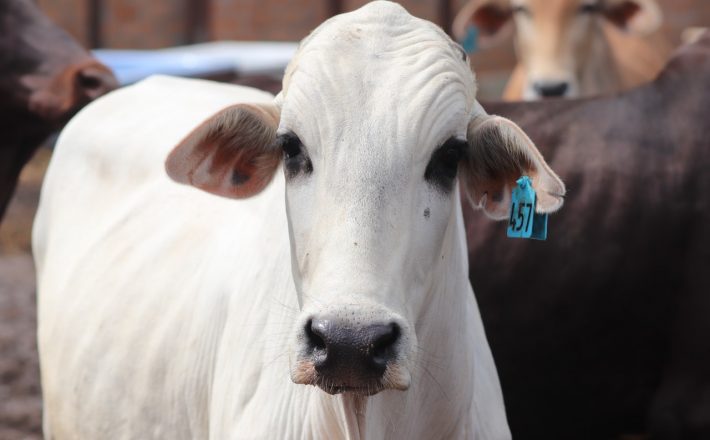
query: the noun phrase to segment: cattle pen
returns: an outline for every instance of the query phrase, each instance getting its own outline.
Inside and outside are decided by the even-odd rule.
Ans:
[[[161,200],[191,200],[211,214],[249,211],[222,207],[224,195],[259,212],[275,185],[286,187],[287,214],[297,219],[279,234],[255,226],[281,222],[281,210],[242,222],[281,247],[271,254],[294,259],[254,273],[261,283],[295,283],[298,300],[273,299],[276,312],[264,329],[268,359],[252,378],[297,358],[297,368],[284,367],[282,388],[251,389],[217,367],[222,383],[240,389],[238,405],[227,392],[217,409],[239,414],[235,438],[258,431],[240,416],[272,423],[264,438],[292,438],[279,429],[316,438],[344,438],[365,419],[372,428],[359,438],[389,438],[558,439],[682,440],[710,439],[710,356],[707,293],[710,206],[707,201],[710,127],[703,119],[710,111],[710,8],[706,0],[399,0],[408,13],[440,28],[440,52],[429,60],[422,54],[400,65],[435,70],[447,56],[446,77],[457,76],[467,62],[476,76],[475,97],[460,92],[438,119],[415,113],[444,105],[427,96],[415,107],[395,92],[425,93],[434,81],[406,89],[415,69],[392,74],[393,59],[370,78],[366,72],[382,54],[354,49],[327,52],[334,66],[354,66],[330,77],[321,72],[312,88],[299,76],[292,97],[283,98],[284,74],[310,32],[331,18],[367,7],[368,1],[316,0],[241,2],[234,0],[5,0],[0,10],[0,51],[16,57],[0,67],[0,109],[5,117],[0,156],[0,440],[38,440],[53,432],[43,422],[43,411],[59,420],[81,420],[76,414],[48,407],[46,392],[66,397],[57,365],[70,366],[67,381],[78,378],[80,369],[66,358],[96,359],[95,388],[115,389],[152,391],[176,375],[150,363],[177,339],[135,338],[135,359],[116,360],[129,343],[105,353],[73,352],[72,340],[94,349],[104,323],[122,322],[135,333],[141,310],[128,308],[114,288],[115,317],[104,303],[83,316],[95,335],[74,331],[79,314],[61,324],[62,308],[44,305],[44,316],[38,319],[38,272],[40,302],[59,291],[42,279],[59,280],[90,291],[91,283],[104,289],[146,274],[130,264],[161,267],[161,259],[145,258],[154,248],[138,246],[137,236],[186,254],[213,238],[201,226],[190,229],[184,242],[175,239],[175,230],[203,217],[180,207],[184,223],[127,233],[121,228],[166,217],[174,206]],[[645,6],[662,12],[657,30],[668,46],[649,47],[662,61],[648,78],[575,96],[542,90],[533,102],[517,102],[535,93],[503,96],[533,50],[512,37],[543,7],[562,15],[579,24],[593,14],[620,35]],[[272,136],[279,155],[234,163],[227,182],[199,181],[216,168],[184,168],[191,155],[171,150],[192,142],[203,148],[200,129],[238,116],[263,136]],[[455,303],[424,295],[351,294],[373,308],[353,307],[357,325],[341,316],[355,300],[319,310],[314,304],[340,298],[301,289],[371,289],[374,284],[412,291],[442,280],[426,271],[452,260],[448,282],[465,273],[476,300],[450,310],[472,319],[470,326],[444,319],[435,339],[425,334],[435,313]],[[286,403],[266,415],[258,400],[300,387],[315,396],[309,405],[357,395],[323,437],[292,424]],[[546,215],[546,241],[509,238],[507,227],[526,215],[511,203],[511,188],[528,173],[536,193],[528,214]],[[432,239],[428,232],[452,194],[457,195],[452,221],[465,243],[458,253]],[[229,432],[229,425],[203,413],[176,410],[175,425],[189,425],[195,439]],[[71,204],[91,191],[64,193],[60,188],[81,172],[93,186],[134,191],[136,198],[86,196],[92,206]],[[337,169],[320,188],[303,190],[326,167],[346,160],[327,161],[315,145],[350,145],[352,166]],[[303,90],[320,92],[322,120],[300,125],[294,96]],[[513,149],[513,177],[495,152],[470,162],[472,140]],[[392,428],[412,393],[431,405],[402,430]],[[181,288],[210,273],[195,256],[193,266],[161,281]],[[164,300],[144,318],[165,330],[178,313]],[[141,171],[140,153],[161,147],[160,177]],[[155,413],[118,398],[125,416],[150,426]],[[464,429],[442,413],[473,403],[477,411]],[[387,120],[407,109],[418,123],[398,125],[398,137],[386,138]],[[458,389],[449,379],[472,369],[468,349],[483,375]],[[332,128],[306,133],[303,126],[322,126],[343,116],[337,125],[346,139],[324,141]],[[352,283],[314,281],[304,274],[319,266]],[[232,327],[256,339],[253,321],[261,311],[257,308]],[[44,239],[63,235],[50,227],[62,228],[74,244],[61,243],[44,257]],[[79,256],[80,248],[101,235],[113,247]],[[314,220],[298,210],[303,205],[318,213],[325,198],[336,208]],[[420,160],[401,154],[399,139],[427,152]],[[120,278],[104,284],[83,272],[84,265]],[[388,153],[377,157],[357,148],[379,139]],[[277,355],[273,339],[280,337],[301,350]],[[372,89],[396,103],[387,111],[367,96]],[[88,136],[115,147],[84,154]],[[248,261],[238,250],[212,240],[213,250]],[[481,22],[456,16],[489,5]],[[464,333],[473,336],[452,355],[445,348]],[[279,164],[275,180],[249,173]],[[411,182],[395,197],[387,192],[397,178]],[[51,310],[56,314],[53,331],[38,336]],[[504,189],[476,179],[501,173]],[[338,257],[317,261],[314,242]],[[392,228],[376,240],[361,232],[366,224],[373,230]],[[432,248],[443,249],[432,262],[415,267]],[[570,60],[563,57],[538,69],[549,73]],[[330,231],[342,241],[337,246],[313,230]],[[56,170],[49,190],[42,188],[51,162]],[[39,205],[43,204],[38,236],[31,237]],[[422,206],[408,192],[421,181]],[[159,100],[175,99],[174,110],[161,111]],[[74,214],[82,232],[60,222]],[[76,302],[65,311],[69,313],[99,302]],[[208,293],[218,296],[233,287],[225,282]],[[254,261],[266,253],[248,240]],[[380,190],[367,192],[352,182],[367,182]],[[116,422],[97,410],[92,421]],[[157,184],[136,189],[148,174]],[[494,27],[495,45],[481,38]],[[219,113],[235,103],[243,106],[225,116]],[[121,145],[109,130],[133,140]],[[226,231],[226,223],[209,219],[216,230]],[[482,392],[469,400],[460,397],[474,388]],[[426,137],[447,122],[446,134]],[[206,305],[197,301],[191,309],[196,317]],[[78,156],[54,154],[75,146]],[[614,65],[601,63],[603,73],[616,73]],[[151,141],[138,148],[141,129]],[[50,274],[35,265],[50,260]],[[245,185],[245,193],[222,190]],[[621,5],[607,15],[603,5]],[[242,104],[240,92],[256,99]],[[71,409],[84,408],[71,396]],[[154,433],[168,428],[156,421]],[[170,138],[170,148],[155,141]],[[429,426],[451,428],[442,434]],[[340,88],[327,89],[335,77]]]

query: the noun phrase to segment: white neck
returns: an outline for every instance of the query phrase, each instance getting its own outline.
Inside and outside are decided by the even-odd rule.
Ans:
[[[467,275],[468,263],[461,207],[457,203],[444,239],[443,258],[433,272],[431,290],[421,315],[417,317],[417,356],[409,391],[388,390],[368,398],[348,394],[331,396],[313,386],[292,384],[288,374],[288,348],[283,341],[292,330],[291,325],[298,313],[296,298],[291,281],[288,288],[272,290],[282,294],[251,306],[255,323],[262,319],[262,328],[276,329],[273,334],[261,334],[255,330],[253,342],[245,349],[235,345],[227,350],[232,360],[241,351],[250,351],[239,355],[251,360],[260,359],[249,371],[250,381],[230,376],[215,378],[214,388],[226,405],[216,409],[222,414],[214,414],[211,432],[218,438],[246,432],[263,433],[268,437],[274,437],[273,427],[285,429],[280,438],[342,438],[346,439],[381,438],[398,439],[434,438],[449,432],[448,438],[479,438],[482,432],[508,433],[504,414],[482,414],[477,411],[503,407],[491,403],[502,400],[496,374]],[[251,334],[251,326],[242,319],[240,328],[225,329],[225,334],[241,335],[234,340],[244,341],[245,332]],[[242,302],[231,306],[242,310],[247,306]],[[229,432],[219,431],[229,425]],[[233,388],[246,382],[251,385]],[[475,352],[471,347],[483,347]],[[458,191],[453,197],[458,201]]]

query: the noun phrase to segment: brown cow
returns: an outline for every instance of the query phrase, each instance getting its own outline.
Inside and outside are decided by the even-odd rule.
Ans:
[[[504,38],[515,29],[515,40],[519,61],[503,94],[506,100],[535,99],[561,96],[568,97],[589,96],[619,91],[651,81],[662,68],[670,52],[670,45],[659,33],[652,34],[659,26],[662,20],[661,11],[654,0],[471,0],[457,15],[452,29],[460,40],[470,24],[477,26],[481,46],[486,47]]]
[[[31,0],[1,0],[0,5],[0,132],[2,136],[0,143],[0,220],[12,194],[21,170],[36,148],[51,132],[59,127],[80,108],[93,99],[116,87],[117,82],[109,70],[95,60],[66,33],[44,16]]]
[[[465,212],[469,244],[470,273],[503,388],[511,429],[517,439],[604,439],[620,433],[650,432],[651,439],[710,439],[710,179],[710,32],[695,45],[682,48],[654,82],[629,92],[606,98],[484,105],[490,113],[504,116],[520,124],[568,186],[564,211],[550,218],[550,236],[547,243],[507,239],[504,226],[491,224],[474,211]]]

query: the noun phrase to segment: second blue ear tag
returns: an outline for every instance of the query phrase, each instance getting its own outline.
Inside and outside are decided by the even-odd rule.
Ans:
[[[509,223],[507,230],[507,236],[511,238],[530,238],[540,240],[545,240],[547,235],[547,214],[539,214],[535,212],[536,204],[536,195],[532,186],[532,182],[528,176],[522,176],[517,182],[516,186],[512,192],[512,196]]]
[[[466,33],[461,43],[464,50],[467,54],[471,54],[477,51],[478,47],[478,28],[473,25],[469,25],[466,29]]]

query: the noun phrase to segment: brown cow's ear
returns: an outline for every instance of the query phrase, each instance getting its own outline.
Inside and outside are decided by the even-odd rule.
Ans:
[[[178,183],[188,184],[217,195],[233,198],[244,198],[252,196],[264,189],[271,180],[282,156],[282,152],[275,144],[275,134],[278,126],[279,112],[275,106],[262,104],[238,104],[222,110],[205,121],[176,146],[167,158],[165,166],[169,176]]]
[[[609,21],[621,29],[630,33],[641,35],[647,35],[657,30],[662,23],[663,17],[661,10],[655,0],[604,0],[602,3],[602,13]]]
[[[469,147],[469,151],[463,163],[462,182],[470,203],[475,207],[482,208],[490,218],[501,220],[508,217],[512,190],[519,178],[524,175],[530,176],[537,195],[537,213],[551,213],[562,207],[565,190],[564,184],[548,165],[529,137],[514,122],[501,117],[478,113],[469,123],[467,136]]]
[[[471,24],[478,29],[478,46],[485,49],[495,45],[501,42],[511,36],[513,32],[512,9],[508,0],[471,0],[460,11],[455,18],[452,27],[453,32],[456,38],[460,41],[464,39],[468,28]]]

